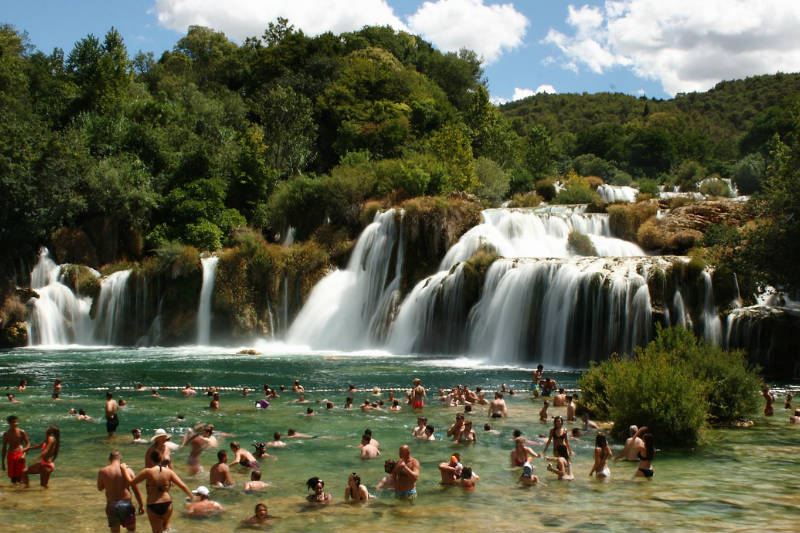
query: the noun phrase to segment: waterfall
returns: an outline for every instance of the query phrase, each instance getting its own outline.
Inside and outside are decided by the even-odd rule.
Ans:
[[[95,338],[106,345],[124,344],[125,325],[128,300],[128,281],[132,271],[128,269],[115,272],[103,280],[96,304],[95,315]]]
[[[31,273],[31,288],[37,292],[39,298],[32,298],[29,304],[31,308],[28,321],[29,341],[30,345],[45,345],[90,344],[92,339],[92,330],[90,318],[91,299],[86,297],[82,298],[75,295],[72,290],[62,283],[62,267],[55,264],[50,258],[48,249],[42,248],[38,262]]]
[[[723,332],[722,323],[715,302],[714,304],[713,288],[710,273],[703,271],[703,285],[704,291],[702,316],[703,334],[705,340],[717,345],[721,345],[723,340]]]
[[[216,268],[219,258],[215,256],[201,258],[203,275],[197,319],[197,345],[209,345],[210,341],[210,336],[212,313],[212,298],[213,294]]]
[[[390,272],[390,264],[399,262],[398,253],[399,213],[393,210],[375,214],[374,221],[363,231],[352,252],[346,269],[334,271],[321,280],[313,289],[307,301],[289,329],[287,340],[293,344],[306,344],[314,348],[359,349],[373,344],[378,332],[370,328],[381,321],[376,318],[382,304],[397,287],[400,269]]]
[[[618,186],[603,184],[598,187],[596,191],[603,202],[608,203],[623,202],[632,203],[636,201],[636,196],[639,191],[633,187],[625,186]]]
[[[543,209],[489,209],[482,212],[483,222],[467,231],[454,246],[449,249],[441,263],[440,270],[445,270],[460,262],[467,260],[482,247],[489,245],[501,256],[507,258],[565,258],[571,256],[567,246],[567,238],[573,230],[587,235],[594,245],[599,256],[620,257],[645,256],[645,252],[636,244],[612,237],[607,214],[584,213],[580,208],[563,207],[559,209],[551,207]]]

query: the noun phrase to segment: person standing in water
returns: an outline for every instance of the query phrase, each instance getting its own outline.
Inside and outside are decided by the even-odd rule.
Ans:
[[[508,416],[508,412],[506,404],[504,400],[501,392],[497,391],[495,393],[495,399],[489,404],[488,415],[492,418],[500,418]]]
[[[610,477],[610,471],[607,465],[607,460],[613,456],[612,450],[608,444],[605,435],[599,432],[596,436],[596,440],[594,454],[594,463],[592,468],[589,473],[590,478],[594,473],[598,479],[602,479]]]
[[[25,468],[25,454],[24,449],[30,445],[26,432],[18,427],[18,417],[15,415],[11,415],[6,418],[10,428],[3,434],[2,439],[3,440],[1,458],[2,456],[2,469],[6,471],[6,465],[8,465],[8,475],[13,485],[22,482],[22,475]]]
[[[109,456],[109,464],[98,471],[97,487],[99,491],[105,491],[106,503],[106,515],[111,533],[119,533],[122,526],[129,531],[135,531],[136,525],[136,511],[133,505],[130,487],[138,503],[138,514],[144,514],[144,508],[141,494],[137,486],[131,484],[135,474],[121,461],[121,454],[116,450],[112,450]]]
[[[639,428],[635,425],[630,425],[628,432],[630,436],[626,441],[622,452],[614,458],[614,462],[622,458],[629,462],[634,462],[638,461],[637,454],[638,450],[644,446],[644,442],[639,436]]]
[[[367,487],[361,483],[361,479],[359,475],[353,472],[348,479],[344,497],[345,502],[364,502],[369,500],[369,495]]]
[[[119,405],[113,398],[113,394],[109,389],[106,393],[105,411],[106,427],[109,438],[114,436],[115,431],[119,425],[119,421],[117,413],[119,409]]]
[[[43,488],[48,488],[48,482],[51,475],[55,468],[54,461],[58,455],[60,444],[60,430],[56,425],[50,425],[45,432],[45,441],[38,445],[25,448],[24,452],[34,449],[41,449],[42,451],[37,459],[39,460],[22,472],[22,481],[25,487],[29,487],[29,474],[40,474],[40,483]]]
[[[420,465],[417,459],[411,457],[409,445],[402,445],[399,450],[399,459],[395,465],[392,474],[394,480],[395,494],[397,498],[412,500],[416,498],[417,491],[415,487],[420,475]]]
[[[563,427],[564,421],[561,416],[556,416],[554,419],[554,427],[551,429],[543,451],[543,454],[547,450],[551,441],[553,442],[553,446],[556,456],[558,456],[560,452],[559,445],[563,444],[568,453],[567,459],[569,459],[569,455],[572,455],[573,453],[568,440],[568,431]]]
[[[413,387],[411,393],[410,402],[413,409],[422,409],[424,406],[424,402],[427,397],[426,390],[421,384],[420,378],[414,378],[413,383]]]
[[[764,397],[765,401],[764,416],[772,416],[774,413],[774,409],[773,404],[775,400],[774,394],[770,391],[770,387],[767,385],[762,392],[762,396]]]
[[[136,485],[145,480],[147,496],[146,501],[147,513],[153,533],[161,533],[169,529],[169,522],[173,512],[173,506],[170,494],[170,489],[173,484],[178,486],[191,500],[193,496],[189,489],[172,469],[159,462],[161,458],[157,451],[152,451],[149,459],[156,465],[144,469],[137,474],[130,483]]]

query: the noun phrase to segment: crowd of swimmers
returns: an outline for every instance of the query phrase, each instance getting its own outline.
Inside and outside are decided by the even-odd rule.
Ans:
[[[173,507],[170,490],[174,485],[187,495],[186,516],[199,517],[224,512],[224,507],[210,498],[211,491],[204,484],[191,491],[173,469],[171,452],[180,447],[190,449],[187,461],[191,476],[201,475],[200,457],[203,451],[219,447],[218,436],[234,436],[216,431],[212,424],[198,423],[185,433],[180,444],[171,442],[171,435],[163,429],[157,429],[150,439],[144,439],[139,428],[132,429],[132,444],[148,444],[143,469],[137,473],[124,462],[119,450],[110,451],[107,464],[98,471],[97,488],[106,495],[106,515],[111,532],[118,532],[122,527],[134,532],[137,514],[147,514],[153,533],[169,530]],[[604,433],[584,412],[581,426],[568,431],[563,416],[555,416],[548,434],[539,435],[540,440],[528,440],[517,428],[513,433],[510,467],[519,469],[518,483],[524,486],[544,484],[535,473],[535,458],[540,458],[556,480],[574,480],[571,461],[573,454],[569,438],[595,432],[594,460],[588,476],[607,480],[611,475],[608,460],[638,462],[634,477],[650,478],[654,476],[653,463],[656,453],[654,436],[644,427],[630,426],[623,449],[615,457]],[[503,394],[515,395],[515,391],[502,384],[489,401],[480,387],[473,389],[460,385],[448,390],[439,389],[436,400],[447,406],[464,407],[444,434],[437,434],[422,412],[429,396],[419,379],[414,379],[411,388],[406,391],[402,403],[419,413],[410,437],[413,441],[434,441],[437,437],[467,444],[478,442],[479,434],[468,415],[477,414],[473,406],[485,405],[489,419],[506,418],[509,413]],[[30,475],[39,475],[41,487],[47,488],[60,448],[60,429],[53,424],[48,427],[41,443],[34,445],[19,424],[18,416],[7,416],[8,429],[2,436],[2,466],[13,484],[29,485]],[[244,485],[245,492],[258,493],[271,485],[261,479],[260,462],[273,457],[266,450],[287,446],[281,433],[275,432],[271,443],[256,442],[253,454],[235,441],[229,442],[230,454],[222,448],[216,452],[217,461],[209,470],[208,483],[213,488],[228,488],[234,485],[229,466],[238,465],[249,470],[250,478]],[[377,485],[377,490],[392,490],[397,499],[414,500],[417,494],[416,485],[421,473],[420,462],[412,456],[410,445],[402,445],[398,452],[398,459],[387,459],[384,464],[386,475]],[[532,391],[534,398],[544,397],[539,420],[547,422],[549,405],[566,407],[566,421],[576,421],[575,396],[568,393],[552,379],[544,376],[540,365],[533,374]],[[459,486],[468,491],[474,490],[480,478],[471,465],[463,465],[461,454],[456,452],[438,465],[442,484]],[[348,477],[343,498],[345,502],[364,502],[374,497],[354,471]],[[316,476],[307,480],[307,503],[315,506],[330,504],[335,498],[325,490],[325,482]],[[113,392],[107,390],[104,411],[107,434],[112,438],[120,425],[119,410],[124,404],[115,400]],[[380,444],[367,428],[358,445],[361,459],[368,460],[381,456]],[[252,526],[269,524],[278,517],[270,514],[265,503],[259,503],[243,523]],[[257,408],[268,408],[270,399],[278,398],[287,389],[283,385],[277,390],[264,385],[262,398],[255,401]],[[382,410],[386,404],[377,398],[382,392],[376,387],[360,407],[361,411]],[[764,415],[773,415],[775,395],[767,388],[761,392],[766,402]],[[291,390],[297,397],[294,403],[307,403],[304,386],[296,379]],[[220,391],[210,387],[205,392],[211,398],[210,409],[219,409]],[[402,410],[400,399],[390,390],[388,410]],[[304,439],[316,437],[289,429],[286,439]],[[83,421],[91,420],[84,410],[71,409],[70,414]],[[61,382],[57,379],[52,388],[52,399],[60,400]],[[189,383],[180,391],[184,398],[198,394]],[[41,450],[31,463],[26,463],[28,451]],[[487,434],[500,434],[486,422],[482,431]],[[791,411],[793,396],[788,393],[783,406]],[[343,408],[355,408],[353,397],[348,396]],[[799,408],[790,419],[790,423],[800,423]],[[27,383],[23,379],[17,391],[26,391]],[[531,447],[543,443],[543,449],[539,454]],[[138,487],[143,481],[145,488],[144,500]],[[326,409],[334,409],[333,403],[325,400]],[[351,383],[346,393],[358,392]],[[553,456],[545,456],[552,443]],[[10,393],[9,402],[20,403]],[[247,397],[250,390],[243,388],[242,396]],[[308,408],[306,415],[313,416],[313,408]],[[159,396],[158,390],[153,389],[150,395]],[[145,390],[140,383],[136,390]]]

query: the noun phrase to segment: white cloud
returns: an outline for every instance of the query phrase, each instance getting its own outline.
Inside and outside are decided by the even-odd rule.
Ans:
[[[515,88],[511,100],[514,101],[529,97],[535,94],[534,90],[526,88]]]
[[[646,92],[644,88],[641,88],[637,90],[637,95],[642,96],[643,96],[647,93]]]
[[[408,20],[408,25],[414,33],[418,33],[444,51],[457,51],[462,48],[474,50],[488,64],[494,62],[506,51],[512,50],[522,44],[529,20],[511,4],[486,5],[483,0],[438,0],[425,2]]]
[[[537,87],[534,92],[536,94],[544,93],[551,94],[556,94],[557,92],[553,85],[547,84],[542,84]]]
[[[357,30],[366,25],[388,25],[396,29],[419,34],[443,51],[457,51],[463,48],[474,50],[487,64],[496,61],[503,53],[521,45],[529,20],[509,3],[486,5],[483,0],[445,0],[425,1],[405,22],[397,16],[387,0],[229,0],[222,2],[215,0],[156,0],[153,10],[161,26],[184,33],[190,25],[203,25],[224,32],[228,37],[240,42],[250,36],[260,36],[269,22],[279,17],[287,18],[292,25],[310,35],[315,35],[328,31],[336,33]]]
[[[329,31],[336,33],[356,30],[366,25],[389,25],[397,29],[408,30],[385,0],[227,0],[223,2],[216,0],[155,0],[155,13],[161,26],[184,33],[190,25],[203,25],[224,32],[228,37],[241,42],[246,37],[261,35],[269,22],[279,17],[287,18],[290,24],[310,35],[315,35]]]
[[[599,74],[615,67],[629,68],[639,77],[659,80],[667,94],[706,90],[721,80],[782,71],[787,72],[800,70],[800,5],[797,0],[705,0],[701,2],[694,0],[606,0],[603,8],[584,6],[577,8],[569,6],[566,20],[574,32],[571,36],[551,28],[543,42],[554,45],[562,51],[562,66],[577,72],[581,66]]]

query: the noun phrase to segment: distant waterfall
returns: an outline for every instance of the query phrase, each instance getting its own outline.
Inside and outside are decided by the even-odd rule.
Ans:
[[[212,313],[211,308],[215,277],[216,268],[219,258],[215,256],[201,258],[203,273],[203,277],[197,319],[197,345],[209,345]]]
[[[43,248],[38,262],[31,273],[31,286],[40,296],[31,300],[31,309],[28,322],[29,340],[30,345],[60,345],[78,343],[84,344],[92,342],[92,327],[89,315],[91,307],[91,298],[82,298],[77,296],[65,285],[61,282],[62,268],[50,259],[48,250]]]
[[[636,197],[639,192],[638,189],[628,186],[617,186],[605,184],[601,184],[596,191],[602,201],[606,203],[623,202],[632,203],[636,201]]]
[[[293,344],[307,344],[314,348],[343,349],[347,350],[363,348],[375,344],[375,338],[379,333],[379,326],[384,320],[380,313],[387,311],[388,306],[384,305],[398,288],[402,259],[399,221],[400,213],[394,210],[376,214],[373,222],[363,231],[355,246],[346,269],[334,271],[321,280],[313,289],[307,301],[289,329],[287,340]],[[390,267],[394,262],[395,268],[390,272]]]
[[[125,331],[124,326],[127,317],[128,293],[128,283],[132,270],[122,270],[113,273],[103,280],[95,311],[95,338],[105,345],[121,344],[120,335]]]

